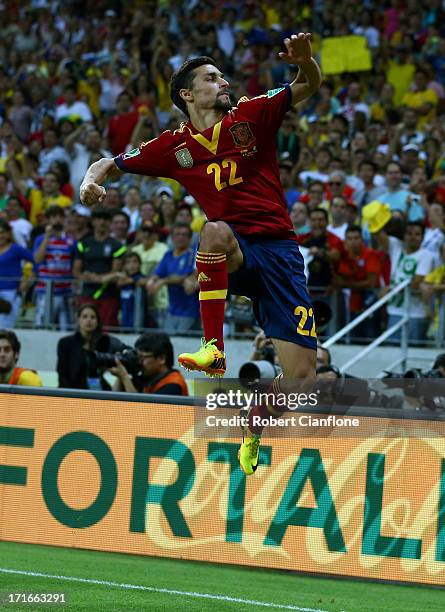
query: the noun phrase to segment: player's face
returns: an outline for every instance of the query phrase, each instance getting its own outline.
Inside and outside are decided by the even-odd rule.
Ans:
[[[215,66],[209,65],[204,65],[195,69],[195,76],[192,83],[192,89],[183,91],[189,92],[187,101],[193,103],[197,109],[209,110],[212,109],[227,112],[232,106],[228,91],[228,82],[224,79],[222,74]]]

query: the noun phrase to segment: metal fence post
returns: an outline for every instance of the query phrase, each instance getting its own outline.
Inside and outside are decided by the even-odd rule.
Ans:
[[[404,372],[407,366],[408,344],[409,331],[410,297],[410,285],[407,285],[404,289],[404,311],[402,316],[407,318],[401,329],[401,342],[400,346],[401,350],[401,364]]]
[[[138,330],[142,329],[144,326],[144,317],[145,319],[144,306],[145,302],[144,297],[144,288],[140,286],[137,286],[135,291],[134,310],[134,328]]]
[[[445,293],[442,293],[439,302],[438,323],[438,327],[436,337],[436,348],[440,348],[443,344],[445,331]],[[436,315],[434,312],[434,319]]]

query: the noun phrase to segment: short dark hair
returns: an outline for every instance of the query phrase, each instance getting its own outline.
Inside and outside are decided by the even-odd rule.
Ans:
[[[125,264],[128,260],[133,258],[138,260],[139,265],[142,265],[142,260],[140,256],[137,252],[133,251],[127,251],[124,256],[124,262]]]
[[[311,216],[315,213],[322,213],[324,216],[327,223],[329,219],[328,213],[324,208],[318,207],[310,211],[309,216]]]
[[[111,220],[111,213],[106,209],[102,207],[98,208],[95,208],[93,211],[91,216],[92,220],[97,219],[105,219],[109,221]]]
[[[128,227],[130,226],[130,219],[129,215],[125,212],[121,210],[117,210],[112,213],[112,219],[117,216],[121,216],[125,218],[127,223]]]
[[[187,229],[190,237],[193,235],[193,232],[189,224],[180,222],[176,222],[178,223],[174,223],[171,229],[171,234],[173,234],[176,229]]]
[[[195,69],[203,65],[209,64],[216,67],[215,60],[207,56],[199,56],[199,57],[191,59],[185,61],[177,71],[172,75],[170,83],[170,97],[174,104],[185,114],[189,116],[186,103],[182,98],[179,93],[181,89],[191,89],[192,83],[195,76]]]
[[[445,353],[442,353],[437,356],[433,366],[433,369],[437,369],[437,368],[441,367],[445,368]]]
[[[57,172],[52,171],[54,170],[49,170],[44,174],[44,178],[48,177],[50,175],[55,178],[56,181],[59,187],[60,187],[61,183],[60,177]]]
[[[312,187],[317,185],[321,186],[323,191],[324,191],[324,183],[321,181],[317,179],[310,182],[308,186],[308,192],[310,191]]]
[[[409,227],[419,227],[422,231],[423,235],[425,232],[425,227],[423,223],[419,221],[409,221],[406,223],[405,230],[405,234]]]
[[[367,165],[373,168],[373,172],[376,173],[377,171],[377,167],[375,163],[371,160],[369,159],[365,159],[361,161],[358,166],[358,170],[361,170],[362,167],[366,165]]]
[[[133,96],[131,92],[129,90],[125,89],[124,90],[120,92],[116,99],[119,100],[123,97],[125,96],[129,97],[131,101],[133,100]]]
[[[354,232],[359,233],[361,237],[362,235],[362,228],[358,225],[354,224],[348,226],[345,233],[346,234]]]
[[[332,117],[332,121],[334,120],[338,120],[342,122],[344,127],[349,127],[349,123],[348,121],[342,114],[338,113]]]
[[[316,151],[316,155],[317,154],[321,152],[327,153],[331,160],[332,160],[333,156],[332,152],[329,148],[328,146],[322,146]]]
[[[21,344],[16,335],[13,331],[4,329],[0,329],[0,340],[6,340],[10,344],[12,349],[14,353],[19,354],[21,349]]]
[[[187,204],[182,204],[176,208],[176,214],[181,211],[185,210],[190,213],[193,219],[193,214],[191,209],[189,205]]]
[[[65,216],[65,210],[63,207],[56,205],[52,205],[46,209],[45,214],[46,217],[49,218],[56,216]]]
[[[165,363],[168,368],[172,368],[173,364],[173,347],[169,337],[166,333],[160,332],[146,332],[137,339],[135,343],[135,349],[141,351],[152,352],[155,357],[163,355],[165,356]]]

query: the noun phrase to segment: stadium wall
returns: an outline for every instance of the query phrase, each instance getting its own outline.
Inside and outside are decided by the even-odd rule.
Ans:
[[[237,462],[238,439],[209,438],[207,409],[156,396],[151,404],[132,394],[124,404],[114,393],[105,401],[98,392],[79,392],[70,397],[60,391],[28,391],[12,393],[15,389],[4,387],[0,391],[0,536],[2,540],[188,559],[379,579],[444,585],[445,571],[445,452],[444,423],[359,416],[362,433],[341,437],[315,434],[302,438],[263,439],[260,466],[255,475],[246,479]]]

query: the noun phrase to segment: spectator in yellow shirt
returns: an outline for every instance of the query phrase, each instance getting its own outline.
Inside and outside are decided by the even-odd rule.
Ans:
[[[409,91],[409,87],[413,79],[415,72],[415,66],[410,56],[408,47],[404,45],[398,45],[395,49],[395,55],[394,59],[389,59],[386,71],[386,76],[387,82],[391,84],[394,88],[394,106],[398,107],[402,104],[402,100],[405,94]]]
[[[438,97],[435,91],[427,87],[428,79],[427,73],[422,69],[417,69],[414,78],[415,90],[408,92],[403,96],[402,105],[416,110],[418,117],[417,124],[417,128],[420,129],[426,124],[430,122],[435,117],[437,104],[438,104]]]
[[[42,382],[40,377],[35,371],[24,368],[16,367],[20,353],[21,345],[15,333],[9,330],[0,330],[0,384],[6,384],[22,386],[42,386]]]
[[[39,216],[43,215],[48,207],[55,205],[62,207],[68,207],[72,205],[72,200],[66,196],[60,193],[60,184],[58,176],[52,172],[47,172],[43,179],[41,190],[35,188],[31,189],[28,195],[28,198],[31,203],[30,221],[34,225],[36,225]]]

